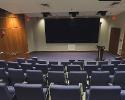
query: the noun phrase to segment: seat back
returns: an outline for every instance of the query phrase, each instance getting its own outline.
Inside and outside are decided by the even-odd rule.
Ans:
[[[76,85],[67,85],[69,86],[61,85],[52,85],[50,88],[50,92],[51,100],[81,100],[80,86]]]
[[[5,68],[0,68],[0,81],[3,82],[7,82],[8,80],[7,76],[5,72]]]
[[[94,71],[98,71],[98,66],[96,65],[85,65],[84,68],[85,71],[87,71],[87,73],[90,77],[91,76],[91,72]]]
[[[30,59],[33,59],[36,63],[38,61],[38,57],[33,57]]]
[[[78,85],[80,83],[84,83],[82,84],[86,85],[87,77],[87,72],[85,71],[70,71],[68,74],[69,84],[72,85]]]
[[[95,61],[87,61],[86,64],[89,65],[96,65],[98,63]]]
[[[26,71],[27,77],[27,82],[31,84],[42,84],[43,82],[43,75],[41,70],[28,70]]]
[[[62,71],[49,71],[48,74],[48,83],[51,84],[49,83],[61,84],[62,85],[67,83],[65,83],[65,79],[64,72]]]
[[[6,61],[4,60],[0,60],[0,68],[6,68],[7,66]]]
[[[112,60],[111,63],[112,64],[116,67],[118,66],[119,63],[120,65],[121,61],[122,60]]]
[[[113,85],[118,85],[122,87],[122,89],[125,89],[125,71],[116,71],[114,75],[113,81]]]
[[[117,71],[125,71],[125,64],[118,64]]]
[[[90,86],[93,86],[91,85],[96,86],[104,86],[108,85],[109,82],[110,84],[110,76],[109,78],[110,72],[108,71],[92,71],[90,82]]]
[[[25,63],[25,58],[17,58],[17,62],[20,63],[18,64]]]
[[[100,66],[104,65],[108,65],[108,61],[98,61],[98,66],[102,67]]]
[[[50,68],[51,71],[64,71],[64,66],[62,65],[51,65]]]
[[[12,96],[10,94],[7,88],[5,83],[0,83],[0,100],[12,100]]]
[[[71,85],[79,85],[77,84],[82,83],[83,87],[83,91],[87,90],[86,89],[87,83],[87,72],[85,71],[70,71],[68,74],[68,78],[70,86]]]
[[[66,66],[70,65],[71,63],[67,61],[66,63],[66,61],[64,62],[65,61],[61,62],[61,65]]]
[[[26,70],[32,70],[33,68],[33,67],[32,63],[21,63],[21,67],[25,73]]]
[[[45,100],[43,92],[42,85],[38,84],[15,84],[14,87],[15,87],[15,91],[17,99],[18,100]]]
[[[101,68],[102,71],[109,71],[112,76],[114,73],[114,65],[102,65]]]
[[[47,74],[48,72],[48,64],[37,64],[34,66],[36,69],[37,70],[41,70],[43,74]]]
[[[120,99],[121,95],[120,97],[121,88],[118,86],[91,86],[90,88],[90,92],[88,96],[88,99],[86,100],[122,100]]]
[[[67,70],[68,72],[73,71],[81,71],[82,69],[80,65],[69,65],[67,66]]]
[[[45,60],[38,60],[37,63],[40,64],[47,64],[47,61]]]
[[[36,61],[32,59],[27,59],[27,62],[32,64],[34,66],[36,63]]]
[[[19,69],[19,64],[20,63],[16,62],[9,61],[8,64],[8,68],[12,68]]]
[[[22,69],[15,69],[9,68],[8,71],[8,76],[10,80],[12,83],[12,84],[17,83],[21,83],[25,81],[25,77]]]

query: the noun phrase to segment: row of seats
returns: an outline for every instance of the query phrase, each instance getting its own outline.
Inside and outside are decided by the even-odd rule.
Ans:
[[[39,61],[37,57],[32,57],[31,59],[19,58],[17,58],[17,62],[19,62],[16,64],[27,63],[25,62],[30,63],[32,63],[32,65],[35,65],[36,63],[41,64],[46,64],[53,65],[51,64],[57,65],[61,65],[59,64],[64,65],[68,65],[72,64],[76,65],[74,64],[81,65],[82,66],[86,64],[87,65],[102,65],[107,64],[105,65],[110,64],[117,65],[121,63],[122,64],[124,64],[125,62],[124,58],[123,60],[120,58],[115,59],[117,60],[111,60],[111,62],[107,61],[86,61],[86,62],[83,60],[79,60],[75,61],[77,60],[62,61],[63,62],[54,61],[40,60]],[[11,63],[10,61],[6,63],[6,61],[2,60],[0,60],[0,66],[7,66],[7,64],[11,66],[12,64],[11,65],[12,61]]]
[[[65,61],[65,65],[63,61],[63,65],[58,65],[58,61],[57,63],[53,62],[53,65],[51,61],[51,64],[38,64],[38,63],[34,65],[31,64],[33,63],[20,63],[20,66],[18,62],[8,62],[8,66],[5,67],[6,64],[5,61],[0,61],[0,67],[2,68],[6,68],[4,69],[8,70],[8,68],[23,69],[24,73],[26,70],[35,70],[33,69],[37,70],[41,70],[44,74],[48,74],[46,73],[50,70],[51,71],[69,71],[67,72],[72,71],[79,71],[83,70],[87,71],[88,74],[91,75],[91,71],[95,71],[99,70],[106,71],[110,71],[110,74],[114,74],[115,70],[120,71],[125,71],[125,64],[118,64],[116,68],[116,66],[112,64],[113,65],[104,63],[108,61],[100,61],[103,62],[101,66],[96,65],[92,64],[91,66],[91,64],[85,65],[83,66],[82,62],[81,64],[78,64],[78,62],[74,64],[75,63],[68,65],[67,66]]]
[[[26,73],[23,72],[22,69],[11,69],[13,68],[8,69],[8,73],[7,74],[3,68],[0,68],[0,81],[3,82],[8,83],[8,85],[12,85],[16,83],[21,83],[38,84],[42,84],[46,87],[50,85],[50,83],[68,85],[75,85],[81,83],[82,83],[84,92],[88,87],[93,85],[98,86],[113,85],[117,85],[121,86],[122,89],[125,89],[125,71],[116,71],[114,75],[115,76],[110,75],[109,71],[92,71],[91,77],[90,75],[89,77],[86,71],[70,71],[69,73],[65,73],[62,71],[49,71],[47,75],[48,76],[44,76],[42,72],[43,71],[37,70],[26,70]]]
[[[51,100],[82,100],[82,96],[81,89],[79,85],[71,85],[67,86],[63,85],[56,85],[52,84],[50,87],[49,91],[49,94],[47,94],[48,92],[47,92],[48,90],[44,88],[43,88],[41,84],[15,84],[13,89],[10,93],[10,91],[4,83],[0,83],[0,99],[3,100],[47,100],[47,96],[50,96],[51,98]],[[86,91],[86,100],[125,100],[125,91],[123,90],[118,86],[91,86],[89,90]],[[12,93],[13,90],[13,95]]]

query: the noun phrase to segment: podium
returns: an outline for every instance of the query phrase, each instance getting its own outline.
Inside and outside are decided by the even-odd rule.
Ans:
[[[105,47],[106,46],[101,46],[97,45],[98,52],[97,61],[102,61],[103,59],[103,55]]]

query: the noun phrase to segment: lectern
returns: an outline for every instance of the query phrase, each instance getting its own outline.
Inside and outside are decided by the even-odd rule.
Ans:
[[[101,46],[97,45],[98,53],[97,59],[98,61],[102,61],[103,59],[103,55],[105,47],[106,46]]]

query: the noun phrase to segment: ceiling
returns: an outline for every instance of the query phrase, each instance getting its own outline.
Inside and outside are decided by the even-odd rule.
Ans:
[[[108,11],[107,15],[116,15],[120,13],[125,11],[125,0],[123,0],[118,4],[112,6],[111,4],[118,1],[106,1],[90,0],[0,0],[0,8],[4,9],[13,13],[20,14],[20,13],[24,13],[30,16],[34,17],[38,17],[42,16],[41,12],[51,12],[53,16],[63,16],[68,15],[68,12],[75,11],[79,11],[80,13],[79,17],[80,16],[96,16],[97,11],[101,11],[105,10]],[[48,4],[47,6],[42,6],[45,5]],[[44,5],[41,5],[42,4]]]

